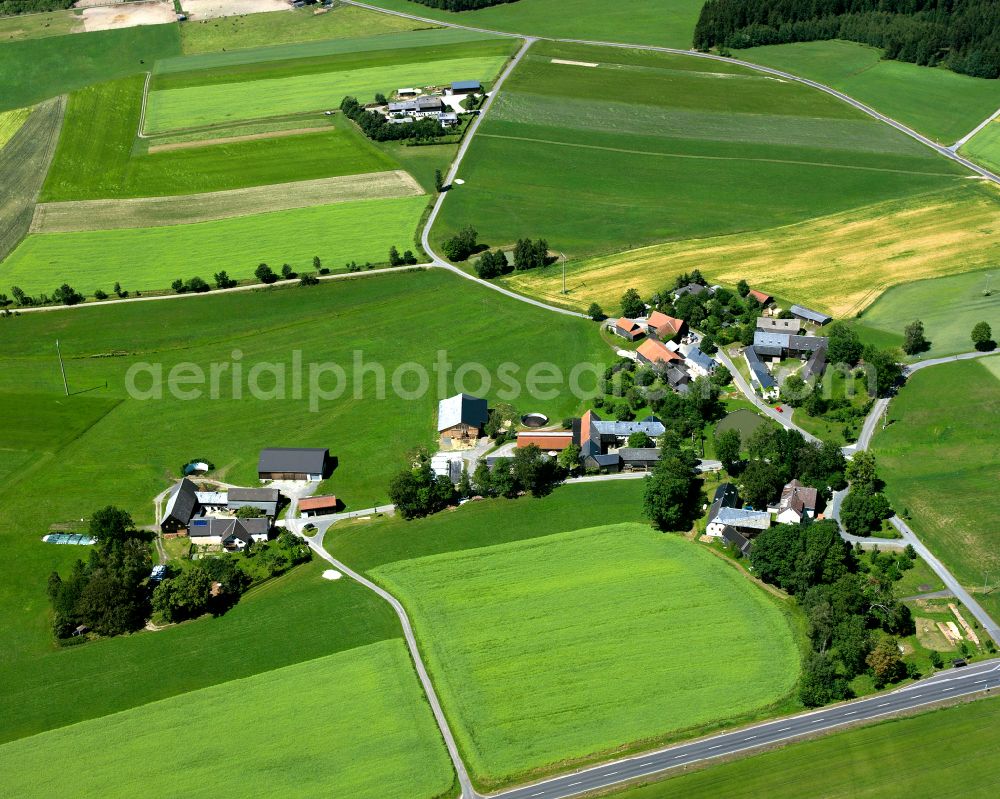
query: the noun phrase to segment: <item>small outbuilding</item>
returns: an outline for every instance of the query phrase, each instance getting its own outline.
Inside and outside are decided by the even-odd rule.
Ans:
[[[747,297],[756,301],[763,307],[770,305],[773,301],[773,297],[767,293],[757,290],[750,290]]]
[[[793,316],[804,321],[813,323],[821,326],[825,325],[831,321],[832,317],[830,316],[803,306],[795,304],[789,310]]]
[[[616,320],[609,324],[608,327],[614,334],[629,341],[636,341],[644,335],[644,329],[634,320],[624,317]]]
[[[658,311],[654,311],[648,315],[647,324],[647,328],[649,333],[661,341],[666,342],[686,332],[687,326],[686,322],[682,319],[672,317]]]
[[[653,468],[660,459],[661,453],[659,448],[651,447],[653,448],[623,448],[619,449],[617,454],[621,459],[624,468],[631,470],[648,470]]]
[[[305,516],[312,516],[326,514],[335,513],[339,505],[339,501],[336,496],[332,495],[319,496],[309,497],[301,499],[298,504],[299,511]]]

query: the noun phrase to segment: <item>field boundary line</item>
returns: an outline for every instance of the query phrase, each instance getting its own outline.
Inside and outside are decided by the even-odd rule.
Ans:
[[[939,177],[961,178],[957,175],[948,173],[926,172],[879,167],[874,167],[846,164],[753,157],[719,156],[672,153],[665,153],[569,142],[536,138],[483,133],[480,138],[501,139],[605,151],[646,156],[685,159],[722,161],[739,161],[823,167],[913,175],[925,175]]]
[[[400,16],[432,24],[459,28],[498,35],[519,36],[526,39],[634,50],[642,50],[688,56],[737,65],[755,71],[785,79],[811,87],[830,95],[848,104],[871,117],[890,126],[996,184],[1000,185],[1000,176],[970,161],[946,146],[937,143],[928,137],[840,91],[817,81],[780,70],[738,59],[695,50],[629,43],[553,37],[525,34],[516,34],[463,25],[387,9],[354,0],[341,0],[347,4],[386,14]]]
[[[971,131],[954,143],[949,149],[956,151],[968,142],[1000,116],[1000,107],[995,112],[984,120]]]
[[[152,71],[148,69],[144,83],[142,101],[137,133],[137,138],[142,139],[150,138],[143,132],[145,120],[149,94],[149,88],[152,77]]]
[[[172,142],[158,145],[154,144],[150,145],[147,150],[148,154],[188,149],[240,142],[278,138],[315,133],[329,132],[335,130],[334,126],[327,125],[325,126],[300,128],[270,131],[253,134],[242,134],[234,136],[202,139],[180,142]],[[152,138],[147,136],[147,140]]]

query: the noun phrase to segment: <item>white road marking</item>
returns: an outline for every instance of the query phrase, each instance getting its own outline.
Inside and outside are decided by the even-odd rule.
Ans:
[[[791,729],[791,727],[785,727],[777,730],[777,732],[782,732]]]
[[[540,791],[530,795],[533,797],[535,797],[543,795],[544,791]]]
[[[878,705],[876,706],[879,707],[879,708],[887,706],[892,703],[886,702]]]
[[[851,711],[847,712],[843,715],[848,716],[853,715],[857,713],[856,709]]]
[[[755,736],[750,736],[744,739],[745,740],[752,740],[756,738],[757,736],[753,735]]]
[[[569,783],[567,787],[571,787],[582,784],[582,781],[576,781],[578,782]]]
[[[640,767],[644,767],[648,766],[652,764],[651,762],[645,762],[647,763],[643,763],[639,764]]]
[[[724,745],[722,744],[718,744],[708,748],[710,749],[708,750],[712,750],[720,748]]]
[[[607,776],[611,776],[616,774],[620,772],[617,771],[613,771],[609,772],[606,772],[605,775]]]

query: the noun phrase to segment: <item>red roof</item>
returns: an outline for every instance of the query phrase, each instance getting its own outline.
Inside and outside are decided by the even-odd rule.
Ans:
[[[638,347],[637,354],[642,358],[650,363],[654,364],[660,361],[667,363],[684,360],[681,356],[670,350],[661,342],[651,339],[647,339],[643,344]]]
[[[682,330],[685,324],[684,320],[672,317],[658,311],[653,311],[648,318],[648,326],[657,333],[657,335],[664,339],[668,339],[672,338]]]
[[[757,301],[761,304],[767,304],[773,300],[772,296],[763,292],[756,290],[751,290],[748,295]]]
[[[298,506],[300,510],[307,511],[326,509],[335,509],[338,504],[337,497],[332,495],[309,497],[301,499]]]
[[[554,450],[562,450],[569,446],[573,443],[573,435],[571,431],[554,431],[552,432],[519,432],[517,438],[517,447],[522,448],[533,444],[543,451]]]

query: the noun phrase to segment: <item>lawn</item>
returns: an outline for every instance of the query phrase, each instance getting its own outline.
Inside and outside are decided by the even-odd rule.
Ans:
[[[995,120],[974,137],[962,148],[961,153],[966,156],[979,162],[995,172],[1000,171],[1000,121]]]
[[[276,138],[223,142],[199,147],[146,154],[135,149],[144,78],[138,76],[92,86],[71,95],[57,152],[42,194],[43,202],[95,199],[179,195],[244,188],[252,186],[390,170],[399,166],[338,116],[331,130]],[[298,122],[300,128],[327,123],[326,116],[323,123],[306,120]],[[225,135],[225,130],[204,135]]]
[[[175,56],[180,52],[178,25],[145,26],[81,34],[74,34],[0,43],[0,110],[21,107],[98,82],[147,71],[157,59]]]
[[[59,233],[30,234],[0,266],[0,277],[6,284],[17,285],[30,294],[50,293],[63,282],[69,282],[88,296],[100,287],[107,292],[115,282],[142,291],[165,289],[177,278],[187,279],[197,275],[210,282],[214,273],[225,269],[233,279],[251,278],[259,263],[268,263],[276,273],[286,262],[296,270],[312,270],[312,258],[317,255],[333,269],[342,271],[346,261],[386,263],[391,245],[403,250],[414,248],[414,234],[427,198],[422,195],[390,199],[364,200],[265,213],[182,225]]]
[[[728,430],[735,429],[741,434],[741,440],[745,443],[759,427],[767,423],[767,419],[754,411],[745,409],[738,409],[727,414],[715,427],[714,436],[717,437]]]
[[[995,357],[982,362],[961,362],[933,367],[913,375],[889,408],[889,428],[876,433],[873,443],[881,477],[887,482],[886,494],[897,511],[906,511],[908,522],[919,537],[965,586],[982,585],[984,571],[995,573],[1000,565],[1000,527],[983,521],[1000,513],[995,487],[1000,476],[1000,438],[992,421],[1000,411],[1000,365]]]
[[[443,206],[433,234],[438,243],[469,223],[478,229],[482,242],[506,246],[521,237],[543,236],[551,248],[572,258],[624,250],[669,240],[697,238],[772,227],[957,184],[961,174],[956,167],[906,137],[823,94],[798,84],[776,80],[734,65],[659,53],[537,42],[507,83],[471,146],[458,176],[465,181]]]
[[[243,68],[211,74],[185,73],[158,76],[149,94],[144,130],[149,133],[336,108],[344,96],[351,95],[370,102],[378,92],[389,94],[400,86],[426,86],[446,84],[461,77],[490,81],[501,69],[514,44],[506,39],[462,44],[460,53],[450,49],[425,47],[402,50],[375,51],[320,60],[314,64],[300,62],[254,65],[254,69]]]
[[[1000,239],[994,234],[1000,224],[1000,206],[995,189],[967,182],[958,187],[908,199],[884,202],[792,225],[750,233],[680,241],[583,261],[567,266],[567,295],[561,295],[562,279],[561,266],[517,274],[507,282],[518,291],[583,310],[594,300],[612,312],[626,288],[634,287],[647,296],[672,283],[676,275],[698,268],[713,281],[734,286],[741,278],[763,290],[842,317],[852,316],[876,300],[885,289],[901,283],[990,267],[1000,256]]]
[[[258,796],[330,796],[331,786],[342,795],[361,798],[432,799],[448,791],[454,780],[450,762],[401,640],[377,643],[205,689],[0,746],[0,779],[12,794],[23,797],[44,797],[61,794],[131,797],[152,785],[167,785],[169,795]],[[53,768],[52,763],[86,762],[86,769]],[[174,756],[163,757],[168,740],[183,746]],[[232,761],[234,750],[239,752],[238,767]]]
[[[691,48],[694,27],[703,4],[702,0],[665,0],[655,3],[644,0],[622,0],[612,5],[596,0],[521,0],[480,10],[455,13],[432,8],[422,4],[403,0],[369,0],[369,4],[422,17],[503,31],[552,37],[635,43],[682,48]]]
[[[373,36],[379,34],[411,30],[421,24],[410,20],[372,12],[352,6],[341,6],[320,15],[314,14],[314,9],[291,9],[287,12],[272,14],[261,13],[201,20],[189,20],[180,27],[182,51],[187,54],[196,54],[290,43]]]
[[[771,799],[799,799],[804,796],[847,797],[854,799],[899,799],[951,795],[992,799],[1000,773],[1000,760],[994,756],[1000,741],[1000,699],[990,698],[905,718],[885,721],[872,726],[831,734],[816,740],[790,744],[778,750],[712,766],[657,783],[610,794],[616,799],[754,799],[765,795]]]
[[[438,270],[340,281],[321,285],[23,315],[0,323],[0,402],[11,393],[61,395],[63,390],[53,339],[60,339],[71,393],[124,401],[70,443],[39,458],[18,482],[0,488],[0,544],[11,567],[0,585],[0,627],[5,630],[6,659],[19,674],[30,674],[30,660],[52,653],[44,585],[52,569],[69,567],[69,548],[44,545],[39,540],[51,524],[79,518],[110,502],[129,510],[139,524],[152,524],[152,498],[167,487],[191,457],[209,457],[218,467],[215,477],[240,485],[255,485],[258,453],[265,446],[328,446],[340,465],[320,490],[335,493],[352,509],[386,503],[388,481],[415,448],[434,444],[437,399],[457,393],[456,368],[465,363],[480,363],[490,371],[492,385],[482,388],[475,372],[465,375],[461,387],[496,402],[506,389],[497,369],[508,362],[522,388],[514,403],[557,419],[581,412],[583,403],[566,390],[531,398],[526,385],[527,368],[542,358],[566,372],[577,363],[594,362],[602,370],[608,354],[587,321],[553,316]],[[197,365],[207,373],[220,362],[232,370],[213,395],[207,385],[200,400],[183,399],[164,389],[163,399],[127,398],[126,373],[137,364],[162,364],[164,381],[177,364]],[[415,375],[399,368],[412,361],[430,372],[427,393],[413,392]],[[440,387],[432,368],[440,353],[451,368]],[[284,393],[276,391],[268,363],[286,372]],[[18,435],[51,437],[46,427],[32,426]],[[342,396],[338,394],[335,364],[347,373]],[[302,393],[295,392],[296,358],[302,362]],[[145,372],[136,377],[136,388],[145,392],[151,379]],[[537,352],[538,330],[545,330],[544,357]],[[220,674],[216,660],[202,657],[205,668]],[[453,318],[463,317],[461,335],[454,335]],[[385,370],[384,393],[379,392],[378,366]],[[311,372],[324,393],[309,390]],[[393,374],[404,393],[402,399],[393,388]],[[592,384],[585,375],[580,382],[592,394]],[[242,374],[232,389],[232,374]]]
[[[979,321],[991,321],[1000,328],[1000,274],[980,271],[908,283],[890,288],[857,319],[856,328],[863,340],[881,346],[901,346],[903,339],[903,331],[906,325],[918,319],[924,323],[926,337],[932,342],[930,350],[916,357],[931,358],[971,351],[973,347],[970,336],[972,327]],[[985,297],[988,276],[992,277],[991,295]]]
[[[378,567],[370,573],[405,603],[469,768],[482,786],[489,788],[620,750],[630,744],[649,746],[668,736],[749,715],[785,699],[796,683],[800,656],[789,621],[774,600],[729,566],[693,543],[632,523],[577,530],[531,540],[404,561]],[[712,663],[702,672],[694,661],[710,651]]]
[[[818,81],[841,91],[929,137],[949,146],[973,129],[1000,106],[1000,85],[997,81],[967,76],[942,68],[931,68],[894,60],[883,60],[879,49],[847,41],[817,41],[759,47],[735,52],[736,57]]]
[[[4,189],[0,199],[0,259],[4,258],[14,249],[29,230],[35,203],[53,157],[64,111],[64,102],[58,98],[38,105],[22,123],[0,150],[0,184]],[[5,285],[2,291],[10,290]]]

